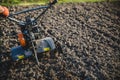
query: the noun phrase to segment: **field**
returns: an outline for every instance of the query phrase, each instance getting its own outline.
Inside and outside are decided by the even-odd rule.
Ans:
[[[17,62],[13,62],[9,60],[9,56],[11,54],[6,52],[9,51],[11,47],[18,45],[16,38],[16,35],[12,35],[17,33],[18,27],[15,23],[10,21],[7,19],[0,18],[0,37],[1,43],[0,48],[0,52],[2,55],[2,63],[0,63],[0,80],[20,80],[18,79],[25,80],[119,80],[120,78],[120,3],[118,2],[96,2],[94,3],[72,3],[58,4],[48,10],[41,20],[38,21],[38,25],[41,30],[42,34],[42,37],[50,36],[55,40],[56,40],[61,44],[63,53],[43,54],[43,56],[39,59],[40,61],[40,66],[36,65],[35,58],[31,58],[26,60],[24,60]],[[13,12],[20,11],[24,9],[36,7],[39,5],[33,6],[13,6],[9,7],[10,11]],[[32,14],[30,15],[36,17],[38,12],[40,12],[41,11],[36,11],[27,14],[23,14],[18,16],[19,19],[23,19],[26,15]]]

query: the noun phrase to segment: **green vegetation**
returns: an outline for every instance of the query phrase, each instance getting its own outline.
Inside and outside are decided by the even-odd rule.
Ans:
[[[49,0],[0,0],[0,5],[16,5],[14,4],[21,5],[25,5],[38,4],[44,4],[49,2]],[[68,2],[66,3],[71,2],[95,2],[108,1],[118,1],[116,0],[58,0],[60,4],[61,3],[62,3],[66,2],[64,3]]]
[[[64,2],[95,2],[102,1],[106,1],[104,0],[61,0]]]

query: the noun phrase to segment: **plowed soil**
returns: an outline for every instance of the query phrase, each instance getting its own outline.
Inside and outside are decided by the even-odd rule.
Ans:
[[[120,3],[118,2],[101,2],[99,3],[74,3],[58,4],[53,7],[47,11],[45,15],[40,19],[38,21],[38,25],[41,30],[41,33],[43,38],[48,36],[52,37],[56,41],[58,41],[61,45],[63,53],[51,53],[53,54],[46,53],[41,57],[39,58],[40,62],[40,66],[38,66],[35,60],[35,58],[31,58],[26,60],[24,60],[17,62],[11,62],[9,56],[10,55],[9,51],[11,47],[19,45],[16,37],[16,33],[18,29],[18,25],[13,22],[6,19],[0,18],[0,48],[2,59],[2,63],[0,63],[0,80],[119,80],[120,78]],[[9,8],[11,12],[22,11],[20,10],[31,8],[39,6],[37,5],[35,6],[13,6],[9,7]],[[30,15],[29,14],[34,17],[36,17],[40,11],[34,11],[32,12],[20,15],[17,18],[24,20],[24,16]]]

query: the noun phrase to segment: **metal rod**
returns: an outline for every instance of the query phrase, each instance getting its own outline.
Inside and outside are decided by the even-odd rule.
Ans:
[[[36,22],[40,16],[41,17],[51,6],[50,4],[38,17],[33,20],[33,22]]]
[[[14,18],[10,17],[9,17],[7,18],[15,22],[19,23],[21,21]]]
[[[39,7],[30,9],[26,9],[22,11],[11,14],[10,16],[16,15],[24,13],[31,11],[37,10],[40,9],[48,8],[48,6],[41,6]]]

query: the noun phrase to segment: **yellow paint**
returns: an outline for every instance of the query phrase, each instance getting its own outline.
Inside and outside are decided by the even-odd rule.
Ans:
[[[23,59],[24,57],[24,55],[20,55],[19,57],[18,55],[18,59]]]
[[[51,49],[48,47],[43,49],[45,50],[43,51],[49,51]]]

